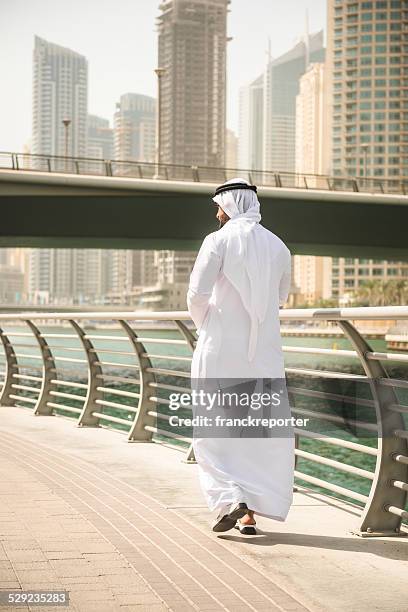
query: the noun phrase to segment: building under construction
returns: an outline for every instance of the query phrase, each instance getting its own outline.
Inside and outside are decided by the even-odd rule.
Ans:
[[[158,64],[160,71],[159,111],[160,115],[159,128],[160,160],[165,163],[210,166],[223,166],[225,162],[226,83],[227,11],[230,0],[165,0],[159,7],[161,12],[158,18],[159,37]]]

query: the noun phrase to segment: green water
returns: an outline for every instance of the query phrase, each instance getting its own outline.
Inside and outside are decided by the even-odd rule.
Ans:
[[[364,375],[360,360],[345,356],[316,355],[285,352],[285,366]],[[375,423],[376,419],[374,408],[361,406],[356,409],[352,403],[312,398],[296,394],[291,397],[292,405],[314,411],[329,411],[333,414]],[[86,364],[79,365],[61,361],[62,357],[85,359],[80,340],[48,338],[58,368],[65,368],[59,372],[59,378],[79,382],[86,382]],[[297,459],[297,470],[366,495],[370,492],[371,482],[365,478],[340,471],[302,458]],[[328,444],[322,440],[313,440],[301,437],[298,442],[300,449],[371,471],[375,469],[375,457]],[[365,383],[354,384],[349,381],[341,381],[295,375],[288,373],[288,386],[323,390],[360,398],[371,398],[369,386]],[[99,360],[126,364],[125,368],[113,365],[103,367],[104,373],[125,376],[129,379],[129,383],[106,381],[103,386],[117,389],[138,392],[137,371],[127,366],[138,365],[134,354],[124,355],[99,352]],[[175,361],[158,358],[162,356],[192,356],[188,346],[144,342],[147,353],[158,356],[150,358],[154,367],[177,369],[186,372],[190,369],[190,361]],[[322,429],[328,425],[321,418],[311,420],[308,430],[324,432],[332,437],[338,437],[373,447],[377,447],[377,439],[371,433],[338,425],[330,425],[330,430]],[[286,346],[353,349],[348,340],[343,338],[283,337],[283,344]],[[104,413],[132,420],[135,413],[126,410],[126,406],[137,406],[137,400],[107,393],[103,396],[107,400],[123,404],[124,409],[103,407]],[[131,344],[118,340],[94,339],[94,349],[132,352]],[[385,367],[390,377],[408,379],[408,365],[387,361]],[[179,331],[139,331],[139,336],[146,338],[181,338]],[[189,379],[165,375],[156,375],[158,382],[189,387]],[[120,330],[88,330],[91,336],[124,336]],[[12,331],[26,331],[21,327],[9,327],[5,329],[13,343],[27,343],[27,338],[13,338]],[[53,397],[54,402],[82,408],[82,401]],[[85,390],[55,385],[55,390],[85,396]],[[72,333],[70,328],[41,327],[42,333]],[[385,340],[368,340],[374,350],[387,352]],[[16,348],[16,352],[38,356],[38,350],[33,341],[33,347]],[[395,390],[400,403],[408,405],[408,390]],[[25,358],[19,362],[25,365],[42,365],[40,360]],[[169,391],[157,390],[154,395],[163,398],[168,398]],[[158,413],[170,414],[166,405],[158,405]],[[71,418],[77,418],[71,413],[58,408],[57,412]],[[169,430],[166,420],[160,420],[159,428]],[[128,430],[127,425],[111,424],[113,428]],[[20,384],[39,386],[35,383],[21,380]],[[319,489],[299,479],[300,484]],[[26,397],[36,397],[31,392],[24,392]],[[188,431],[180,429],[179,434],[188,435]],[[69,352],[68,347],[82,350]],[[177,441],[180,446],[187,446],[184,442]],[[408,423],[405,416],[405,426],[408,430]]]

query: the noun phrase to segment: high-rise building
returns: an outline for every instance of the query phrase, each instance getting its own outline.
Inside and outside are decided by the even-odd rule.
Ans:
[[[243,169],[260,170],[263,165],[263,75],[261,75],[247,86],[241,87],[239,101],[238,166]]]
[[[327,65],[329,100],[329,119],[332,131],[332,172],[337,176],[375,177],[394,180],[408,175],[408,46],[408,0],[396,0],[369,2],[352,2],[344,0],[328,0],[328,24]]]
[[[68,301],[74,298],[76,291],[74,280],[77,276],[77,270],[73,268],[82,263],[77,256],[74,249],[66,248],[53,249],[51,260],[50,281],[50,292],[53,298],[57,302],[61,302]]]
[[[156,263],[156,252],[152,250],[141,250],[140,269],[140,286],[148,286],[152,285],[156,283],[158,279],[158,271]]]
[[[158,270],[158,282],[163,283],[175,284],[176,283],[188,283],[190,274],[194,264],[197,254],[195,251],[176,251],[162,250],[160,251],[156,251],[156,263]]]
[[[130,294],[134,289],[143,287],[153,285],[157,282],[158,278],[157,255],[155,250],[141,250],[118,249],[110,251],[110,279],[111,277],[110,291],[118,295]]]
[[[4,305],[14,305],[23,302],[24,294],[24,275],[21,270],[14,266],[6,264],[0,264],[0,302]]]
[[[297,297],[298,303],[305,303],[311,305],[315,304],[322,299],[328,299],[332,297],[331,274],[331,258],[327,257],[303,255],[293,255],[293,265],[294,283],[298,289],[298,295]]]
[[[196,252],[188,251],[170,251],[163,250],[154,252],[154,266],[158,272],[154,283],[150,286],[145,286],[140,298],[140,305],[142,309],[159,310],[186,310],[186,299],[189,282],[189,277],[196,258]]]
[[[87,303],[98,302],[103,295],[108,291],[110,282],[109,271],[110,259],[106,250],[100,249],[45,249],[31,249],[29,255],[28,297],[30,301],[36,303],[53,303],[58,304]]]
[[[72,273],[72,292],[76,303],[88,303],[99,302],[109,287],[109,280],[108,267],[109,263],[108,250],[100,249],[72,249],[72,257],[71,261]]]
[[[109,120],[95,115],[88,115],[88,128],[87,151],[87,156],[93,158],[106,160],[110,160],[114,158],[113,150],[113,129],[110,127]]]
[[[408,92],[407,88],[408,34],[408,0],[396,0],[369,2],[347,2],[343,0],[329,0],[326,68],[327,110],[326,122],[329,127],[329,138],[331,142],[330,161],[330,172],[336,176],[353,176],[394,180],[397,188],[399,177],[408,176]],[[332,273],[332,293],[343,304],[363,285],[376,285],[375,281],[406,280],[408,273],[408,264],[402,262],[347,258],[333,258]]]
[[[50,303],[51,293],[51,269],[52,249],[40,248],[42,249],[31,249],[29,255],[29,278],[28,282],[29,296],[29,301],[35,304],[46,303]]]
[[[23,299],[26,300],[28,295],[29,266],[30,248],[10,248],[5,250],[8,250],[7,264],[14,267],[20,271],[23,276]]]
[[[159,43],[158,54],[158,66],[164,71],[161,77],[160,130],[161,160],[165,163],[223,167],[225,163],[226,82],[227,14],[227,10],[230,0],[164,0],[160,5],[160,14],[158,18]]]
[[[296,162],[295,171],[300,174],[307,174],[307,184],[309,188],[319,187],[319,179],[312,175],[323,174],[327,172],[327,136],[325,118],[324,63],[310,63],[306,72],[301,77],[299,83],[299,92],[296,98]],[[294,281],[299,290],[297,298],[298,303],[316,304],[320,299],[327,299],[331,297],[331,258],[311,255],[294,255]],[[299,185],[304,187],[303,177],[298,177]]]
[[[296,164],[295,169],[297,173],[326,174],[328,170],[327,163],[328,151],[327,142],[328,142],[325,119],[324,72],[324,63],[312,63],[300,79],[299,86],[299,92],[296,98]],[[308,177],[308,187],[314,187],[312,177]]]
[[[117,249],[111,251],[111,291],[117,294],[124,294],[130,292],[132,288],[133,266],[132,255],[132,251],[128,249]]]
[[[332,296],[338,298],[341,304],[346,304],[359,289],[361,291],[364,282],[366,288],[368,301],[370,305],[374,305],[370,296],[370,290],[380,295],[384,291],[375,287],[380,282],[385,283],[388,281],[408,281],[408,262],[366,259],[346,258],[341,257],[339,258],[332,258]],[[384,304],[391,303],[396,304],[395,296],[388,296],[384,295]]]
[[[128,93],[121,96],[114,117],[114,153],[115,159],[127,161],[128,160],[153,162],[155,157],[156,101],[154,98],[144,95],[133,93]]]
[[[228,129],[226,131],[226,147],[225,164],[227,168],[234,169],[238,168],[238,138],[232,130]]]
[[[32,154],[64,155],[67,143],[68,156],[86,156],[87,150],[87,109],[88,63],[86,58],[73,50],[51,43],[35,35],[35,43],[33,55],[33,111],[32,134]],[[63,119],[69,119],[70,123],[67,129],[63,123]]]
[[[263,170],[295,172],[295,155],[296,97],[299,92],[299,79],[305,73],[310,62],[320,62],[324,61],[325,51],[323,44],[323,30],[313,34],[307,35],[290,50],[278,58],[269,60],[264,74],[263,91]]]

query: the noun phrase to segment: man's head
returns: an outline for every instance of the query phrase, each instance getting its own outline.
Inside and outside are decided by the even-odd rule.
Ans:
[[[240,178],[236,178],[227,181],[216,189],[213,199],[218,208],[216,216],[219,222],[219,228],[225,225],[232,218],[248,213],[259,213],[259,203],[256,196],[257,188],[255,185],[251,185],[247,180]]]
[[[225,213],[221,207],[222,206],[217,205],[217,209],[216,218],[218,219],[219,223],[219,228],[220,228],[225,225],[226,222],[230,220],[230,217]]]

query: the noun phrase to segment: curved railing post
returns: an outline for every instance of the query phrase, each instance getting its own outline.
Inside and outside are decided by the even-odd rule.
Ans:
[[[407,498],[407,491],[392,486],[393,480],[407,482],[408,472],[408,466],[394,461],[395,454],[407,455],[408,448],[407,441],[394,435],[397,429],[405,429],[404,422],[401,414],[388,409],[389,405],[399,403],[394,390],[390,387],[382,385],[378,379],[389,377],[380,361],[367,359],[366,354],[372,351],[371,347],[352,324],[348,321],[338,320],[337,322],[353,345],[360,359],[370,385],[376,410],[378,429],[378,452],[375,473],[370,493],[361,521],[360,530],[353,532],[363,536],[377,536],[396,535],[400,534],[401,518],[387,511],[387,506],[395,506],[404,509]]]
[[[132,442],[150,442],[152,439],[153,432],[145,429],[145,426],[155,427],[157,422],[154,416],[150,415],[148,411],[156,411],[156,406],[150,398],[151,392],[149,388],[149,384],[156,381],[155,374],[146,370],[153,367],[150,358],[146,356],[147,352],[143,344],[138,338],[137,334],[125,320],[119,320],[119,323],[126,333],[135,352],[139,367],[140,383],[140,392],[138,407],[135,417],[128,436],[128,440]]]
[[[195,345],[197,340],[193,333],[183,322],[179,320],[175,320],[174,322],[185,339],[188,345],[192,352],[194,352]],[[187,451],[186,455],[185,462],[190,463],[196,463],[193,446],[193,443],[191,443]]]
[[[9,397],[13,390],[12,385],[15,379],[14,374],[19,374],[17,358],[13,347],[8,337],[0,327],[0,336],[4,349],[6,362],[5,363],[6,366],[4,383],[0,395],[0,406],[14,406],[14,400]]]
[[[99,359],[91,341],[85,337],[86,333],[79,325],[76,321],[70,319],[69,321],[77,333],[85,351],[88,365],[88,384],[86,398],[80,415],[77,423],[78,427],[99,427],[99,418],[91,414],[97,410],[98,406],[95,402],[96,399],[103,399],[103,392],[96,388],[101,385],[101,380],[97,377],[103,374],[102,369],[99,363]]]
[[[183,322],[179,320],[175,320],[174,322],[183,336],[192,351],[194,351],[195,345],[195,344],[197,340],[193,333]]]
[[[51,380],[56,378],[57,374],[54,358],[47,342],[42,336],[40,331],[36,325],[30,320],[26,320],[27,325],[29,326],[39,346],[43,364],[42,379],[41,386],[38,398],[34,408],[34,412],[35,416],[44,415],[50,416],[53,415],[53,408],[47,405],[47,402],[50,402],[52,398],[50,392],[52,389],[52,385]]]

